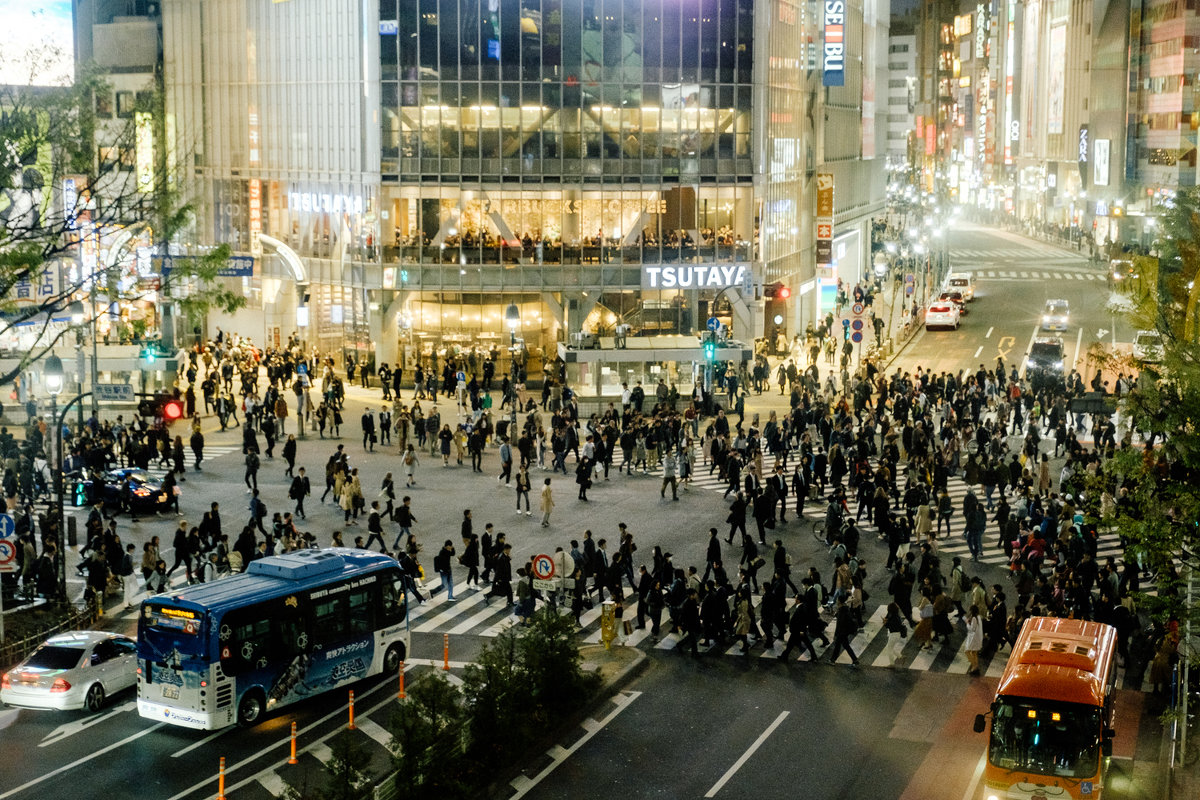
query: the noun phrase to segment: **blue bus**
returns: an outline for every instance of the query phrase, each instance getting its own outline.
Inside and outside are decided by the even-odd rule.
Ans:
[[[144,717],[194,729],[213,730],[234,724],[251,725],[276,708],[379,673],[396,673],[409,650],[408,580],[394,558],[364,550],[337,548],[297,551],[252,561],[244,573],[147,598],[140,607],[138,634],[138,712]]]

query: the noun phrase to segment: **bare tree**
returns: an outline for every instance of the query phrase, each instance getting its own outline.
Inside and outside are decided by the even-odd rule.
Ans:
[[[62,318],[75,300],[90,294],[104,298],[103,308],[111,302],[169,298],[195,317],[212,308],[234,311],[246,302],[243,294],[230,291],[220,279],[231,254],[226,246],[188,254],[180,244],[195,223],[194,206],[182,193],[170,149],[161,88],[151,83],[144,92],[138,92],[131,113],[120,108],[113,123],[98,120],[97,102],[111,95],[103,74],[84,66],[73,84],[65,86],[0,85],[0,337],[20,326],[33,326],[32,346],[20,352],[16,365],[0,371],[0,385],[7,383],[49,352],[71,329],[53,321]],[[139,268],[137,280],[123,279],[112,266],[126,261],[140,241],[149,239],[154,256],[173,255],[173,269],[167,272]],[[25,54],[32,75],[39,62],[54,58],[54,50],[43,48]],[[106,260],[99,258],[101,236],[114,242]],[[85,304],[82,326],[91,327],[93,305]],[[97,148],[97,132],[102,127],[104,145]]]

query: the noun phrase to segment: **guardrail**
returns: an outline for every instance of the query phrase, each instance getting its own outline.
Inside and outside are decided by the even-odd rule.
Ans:
[[[6,668],[19,662],[51,636],[64,631],[80,629],[92,623],[96,618],[95,607],[90,604],[84,608],[74,609],[72,613],[57,623],[21,639],[0,644],[0,666]]]

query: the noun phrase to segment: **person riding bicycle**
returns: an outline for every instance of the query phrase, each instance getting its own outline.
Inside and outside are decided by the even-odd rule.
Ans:
[[[843,519],[843,508],[836,495],[831,496],[827,505],[825,516],[825,542],[828,546],[833,542],[834,538],[839,535]]]

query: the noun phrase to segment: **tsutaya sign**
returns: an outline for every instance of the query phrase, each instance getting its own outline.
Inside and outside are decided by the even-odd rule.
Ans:
[[[748,264],[719,265],[715,265],[643,266],[642,275],[642,288],[647,289],[680,288],[728,288],[742,285],[748,272]]]

